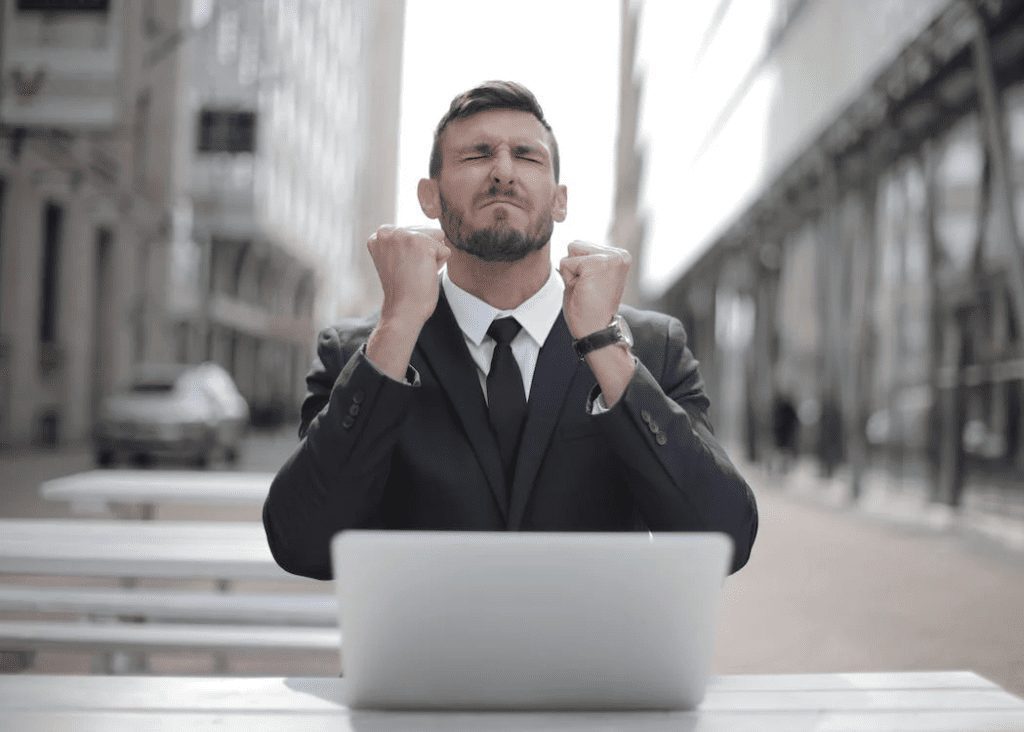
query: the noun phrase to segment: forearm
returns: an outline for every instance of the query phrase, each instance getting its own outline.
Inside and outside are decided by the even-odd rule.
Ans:
[[[367,342],[366,355],[370,360],[382,373],[399,382],[405,377],[415,345],[423,324],[400,318],[390,318],[381,320],[371,333]]]
[[[739,569],[748,559],[757,529],[757,512],[752,492],[732,464],[696,409],[689,411],[666,394],[643,366],[638,366],[636,375],[614,408],[595,417],[611,448],[619,458],[630,489],[648,527],[655,531],[720,531],[729,535],[734,543],[733,571]]]
[[[618,402],[633,376],[636,368],[636,362],[632,353],[627,349],[616,346],[608,346],[588,353],[585,359],[597,382],[602,394],[605,406],[610,408]]]

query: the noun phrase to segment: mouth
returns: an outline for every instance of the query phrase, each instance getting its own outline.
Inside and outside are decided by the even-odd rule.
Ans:
[[[481,208],[485,208],[497,204],[504,204],[513,206],[522,209],[524,208],[522,204],[516,200],[505,198],[497,198],[485,202]]]

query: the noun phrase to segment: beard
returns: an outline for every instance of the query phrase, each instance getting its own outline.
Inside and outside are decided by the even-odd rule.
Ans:
[[[554,222],[549,209],[540,213],[536,221],[531,222],[526,232],[511,228],[505,216],[500,214],[492,225],[469,232],[464,231],[462,214],[451,207],[443,195],[440,195],[441,226],[449,242],[458,249],[487,262],[516,262],[541,249],[550,241]],[[499,194],[493,187],[487,194],[493,197]]]

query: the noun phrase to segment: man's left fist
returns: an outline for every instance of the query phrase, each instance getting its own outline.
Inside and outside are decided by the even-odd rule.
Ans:
[[[563,310],[569,330],[574,338],[579,339],[608,326],[619,308],[631,262],[631,255],[626,250],[579,241],[568,244],[568,256],[562,259],[559,266],[559,271],[565,283]]]

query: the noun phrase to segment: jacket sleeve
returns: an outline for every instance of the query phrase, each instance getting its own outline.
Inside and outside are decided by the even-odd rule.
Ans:
[[[677,319],[660,316],[657,320],[645,319],[633,328],[638,344],[642,338],[645,347],[636,349],[638,357],[635,373],[619,401],[609,410],[594,417],[618,457],[643,518],[650,531],[722,531],[731,537],[734,545],[732,572],[746,564],[757,532],[758,518],[754,494],[735,468],[714,435],[707,413],[709,404],[698,369],[698,363],[687,346],[685,330]]]
[[[270,549],[277,563],[288,572],[320,579],[331,579],[329,547],[332,536],[343,529],[372,526],[388,472],[399,429],[420,379],[411,366],[404,384],[379,372],[365,356],[365,340],[370,328],[329,328],[319,333],[316,359],[306,379],[308,392],[302,404],[298,446],[275,476],[263,509],[263,521]]]

